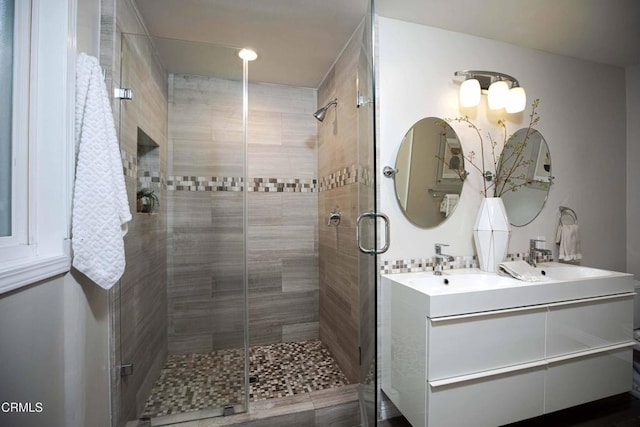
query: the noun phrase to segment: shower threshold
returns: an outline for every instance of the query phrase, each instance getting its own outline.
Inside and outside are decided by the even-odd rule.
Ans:
[[[128,423],[126,427],[167,426],[183,427],[192,425],[183,423],[196,420],[197,427],[210,427],[242,425],[244,427],[257,427],[263,425],[276,425],[280,427],[294,427],[320,425],[335,425],[323,419],[328,417],[333,420],[338,419],[344,422],[336,425],[360,425],[360,412],[358,398],[359,384],[350,384],[345,386],[305,393],[299,395],[255,401],[250,403],[248,412],[222,417],[208,410],[151,418],[150,424],[139,424],[135,422]]]

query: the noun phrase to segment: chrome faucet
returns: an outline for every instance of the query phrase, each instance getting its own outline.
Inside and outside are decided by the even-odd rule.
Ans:
[[[435,246],[434,274],[435,275],[442,276],[442,266],[443,268],[442,261],[445,260],[451,262],[455,260],[453,256],[445,254],[441,252],[443,246],[445,247],[450,245],[446,244],[436,243]]]
[[[547,249],[542,249],[537,247],[537,242],[545,242],[545,240],[531,239],[530,240],[529,257],[528,262],[532,267],[536,267],[536,262],[537,254],[539,253],[542,255],[550,255],[553,253]]]

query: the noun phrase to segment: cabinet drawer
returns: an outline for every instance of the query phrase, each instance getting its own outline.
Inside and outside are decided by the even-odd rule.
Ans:
[[[494,427],[537,416],[543,414],[544,394],[544,366],[535,368],[482,378],[439,386],[428,385],[427,427],[447,426],[455,426]]]
[[[436,380],[504,367],[543,359],[545,354],[545,323],[546,307],[505,310],[429,319],[427,333],[428,347],[427,380]]]
[[[616,295],[549,305],[547,344],[547,357],[553,357],[625,342],[632,340],[633,330],[633,294]]]
[[[548,413],[602,398],[629,391],[632,385],[632,342],[627,347],[585,355],[575,354],[555,362],[551,358],[549,362],[546,380],[545,401],[545,413]]]

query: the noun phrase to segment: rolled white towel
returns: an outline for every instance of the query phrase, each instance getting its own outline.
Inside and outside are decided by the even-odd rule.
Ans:
[[[532,267],[526,262],[522,260],[512,261],[500,263],[497,269],[498,274],[509,276],[522,281],[531,282],[542,282],[550,280],[542,275],[540,271]]]

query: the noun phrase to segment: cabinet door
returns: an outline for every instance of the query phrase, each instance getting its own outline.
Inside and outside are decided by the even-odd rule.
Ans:
[[[555,361],[551,359],[548,366],[545,390],[545,413],[551,412],[621,393],[630,391],[632,383],[632,348],[628,346],[624,348],[590,354],[578,353],[569,357],[557,358],[562,360]]]
[[[545,321],[546,307],[527,307],[527,308],[486,312],[466,315],[428,319],[428,364],[427,380],[436,380],[509,366],[543,359],[545,354]]]
[[[544,396],[544,382],[545,370],[543,366],[477,378],[465,379],[461,378],[459,382],[448,381],[428,383],[427,427],[449,426],[494,427],[541,415],[543,414]]]
[[[622,294],[583,300],[566,302],[549,305],[547,344],[547,357],[553,357],[607,346],[631,341],[633,336],[633,294]]]

